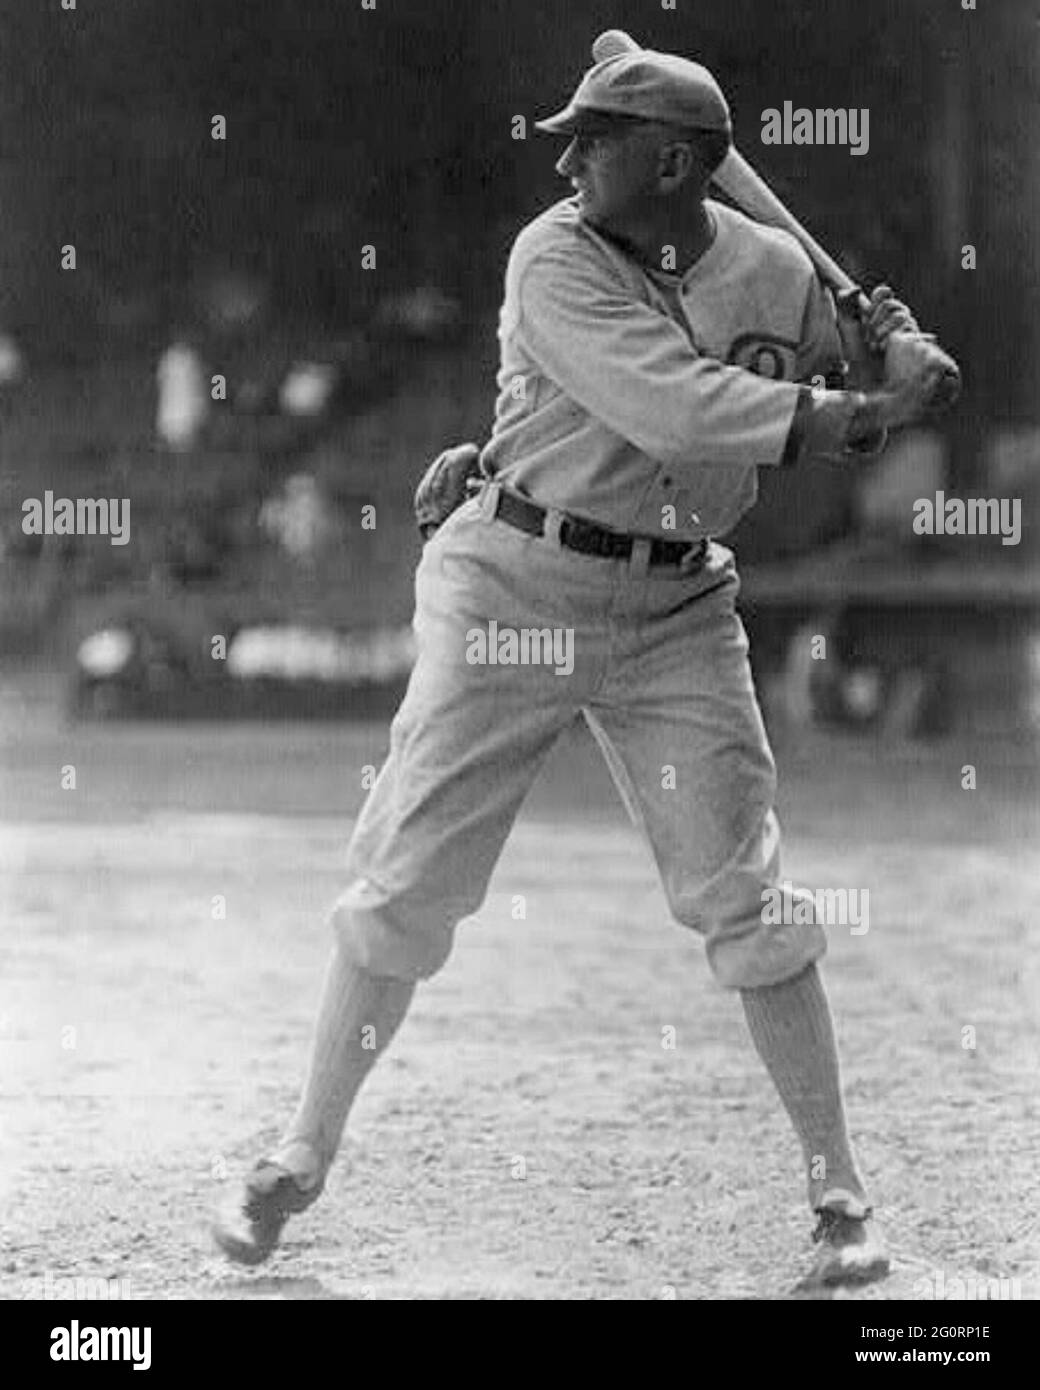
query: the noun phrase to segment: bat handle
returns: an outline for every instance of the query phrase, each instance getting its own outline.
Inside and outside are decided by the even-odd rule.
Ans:
[[[927,341],[933,345],[934,364],[939,375],[926,403],[929,409],[940,411],[948,408],[955,403],[961,393],[961,374],[956,362],[940,347],[934,334],[921,332],[914,335]],[[852,284],[836,293],[836,299],[839,309],[850,317],[861,321],[870,308],[870,301],[860,286]]]
[[[869,308],[869,299],[861,287],[856,284],[849,284],[846,288],[840,289],[835,296],[838,308],[851,318],[861,319]]]

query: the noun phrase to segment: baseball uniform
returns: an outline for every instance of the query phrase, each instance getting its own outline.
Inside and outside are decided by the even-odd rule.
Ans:
[[[416,577],[417,660],[405,700],[392,724],[389,756],[363,809],[349,849],[350,883],[332,913],[340,943],[371,974],[414,980],[430,975],[446,960],[457,921],[477,910],[518,809],[555,740],[580,711],[588,721],[633,818],[649,841],[673,915],[705,936],[709,964],[723,986],[746,989],[786,980],[824,953],[820,925],[763,925],[762,891],[780,883],[779,830],[774,812],[775,770],[752,686],[744,630],[735,609],[738,582],[732,554],[718,543],[755,499],[757,467],[789,466],[798,452],[791,430],[803,380],[833,374],[842,359],[832,305],[794,239],[709,201],[716,236],[707,251],[685,275],[651,272],[580,218],[574,199],[562,200],[528,225],[516,240],[507,268],[495,424],[481,463],[489,482],[445,523],[426,547]],[[560,544],[560,522],[566,514],[636,538],[629,559],[579,553]],[[515,528],[498,516],[504,495],[531,499],[548,510],[542,535]],[[659,543],[688,543],[685,557],[659,563]]]

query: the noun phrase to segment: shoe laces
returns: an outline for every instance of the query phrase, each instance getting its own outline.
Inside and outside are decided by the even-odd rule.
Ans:
[[[295,1188],[297,1192],[301,1191],[292,1174],[277,1164],[266,1161],[257,1164],[247,1180],[245,1209],[249,1216],[254,1219],[275,1207],[279,1206],[284,1199],[287,1187]]]
[[[853,1216],[837,1208],[822,1208],[817,1211],[817,1224],[812,1234],[813,1243],[819,1243],[848,1226],[859,1227],[873,1214],[873,1207],[866,1207],[862,1215]]]

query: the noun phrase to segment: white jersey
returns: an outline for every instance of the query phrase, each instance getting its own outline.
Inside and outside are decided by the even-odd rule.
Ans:
[[[540,501],[624,531],[688,540],[725,535],[756,499],[756,468],[783,462],[801,383],[819,375],[832,380],[842,364],[834,307],[805,252],[789,234],[762,226],[718,202],[706,203],[718,229],[709,249],[684,275],[648,271],[614,243],[581,220],[575,199],[564,199],[522,230],[511,253],[499,329],[501,360],[493,434],[483,460],[499,481]]]

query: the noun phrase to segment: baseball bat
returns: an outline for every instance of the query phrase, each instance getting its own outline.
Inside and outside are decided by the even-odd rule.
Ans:
[[[746,213],[756,221],[785,230],[795,237],[809,256],[821,280],[834,294],[840,305],[861,315],[869,308],[869,301],[861,288],[806,229],[732,143],[729,150],[711,180]],[[961,386],[960,371],[955,361],[933,339],[931,348],[937,380],[927,403],[938,410],[952,405],[959,395]],[[640,52],[641,46],[624,31],[615,29],[602,32],[592,44],[593,61],[599,63],[628,52]]]

